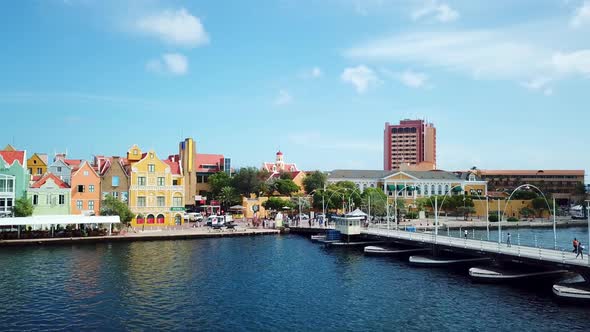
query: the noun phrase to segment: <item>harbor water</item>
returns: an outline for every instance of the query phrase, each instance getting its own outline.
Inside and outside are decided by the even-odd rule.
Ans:
[[[567,331],[590,328],[589,307],[561,304],[552,298],[550,289],[526,289],[501,285],[484,285],[472,283],[463,272],[441,269],[416,269],[400,259],[367,257],[357,250],[328,249],[297,235],[233,238],[14,248],[3,248],[0,252],[0,283],[2,291],[0,298],[0,326],[3,331],[18,330],[183,331],[187,330],[210,331],[458,331]],[[574,234],[585,235],[585,229],[572,229],[563,239],[569,239]],[[552,231],[543,230],[549,237],[552,242]]]

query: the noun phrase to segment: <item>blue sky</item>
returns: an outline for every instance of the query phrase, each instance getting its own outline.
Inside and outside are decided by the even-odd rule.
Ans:
[[[438,132],[438,166],[447,170],[478,168],[590,169],[588,100],[590,85],[590,0],[453,1],[449,0],[404,1],[368,0],[161,1],[27,0],[0,3],[0,38],[4,44],[0,57],[0,110],[4,116],[0,140],[34,152],[68,151],[72,157],[89,158],[94,154],[121,155],[133,144],[155,149],[162,157],[175,152],[181,137],[195,137],[200,152],[226,154],[236,166],[257,165],[274,159],[274,154],[280,147],[288,161],[296,162],[302,169],[382,168],[383,123],[418,117],[434,122]]]

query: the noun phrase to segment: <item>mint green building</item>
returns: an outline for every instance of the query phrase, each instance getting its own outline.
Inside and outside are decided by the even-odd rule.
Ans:
[[[69,185],[61,180],[56,176],[50,173],[46,173],[37,181],[31,185],[27,192],[27,196],[34,206],[33,216],[46,215],[66,215],[70,214],[71,198],[71,190]]]
[[[16,199],[27,197],[26,191],[27,189],[30,177],[27,171],[26,164],[26,151],[17,151],[9,145],[5,149],[0,151],[0,217],[12,215],[12,210]]]

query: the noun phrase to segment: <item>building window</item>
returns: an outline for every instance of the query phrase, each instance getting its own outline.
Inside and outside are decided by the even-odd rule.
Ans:
[[[176,179],[173,180],[173,185],[175,186],[179,185],[179,181]]]
[[[138,177],[138,185],[141,186],[145,186],[146,184],[146,177]]]
[[[37,168],[37,175],[42,175],[42,168]]]
[[[449,191],[449,186],[447,185],[445,185],[445,192],[443,193],[447,194]]]
[[[94,185],[89,185],[89,192],[93,193],[95,189]]]
[[[157,185],[160,186],[165,186],[165,178],[163,177],[158,177],[157,180]]]
[[[442,185],[438,185],[438,195],[442,195],[443,194],[442,191]]]
[[[173,197],[173,206],[176,207],[181,207],[183,206],[182,201],[182,197]]]
[[[138,155],[138,150],[136,149],[133,150],[133,155]]]
[[[113,176],[112,179],[112,186],[114,187],[118,187],[119,185],[119,176]]]
[[[35,194],[34,196],[33,194],[33,198],[32,201],[33,205],[38,205],[38,202],[39,198],[37,194]]]
[[[77,191],[78,193],[82,193],[85,192],[85,186],[83,185],[78,185],[77,187]]]
[[[76,206],[78,210],[82,210],[83,206],[83,204],[82,200],[77,200],[76,205]]]
[[[88,209],[90,210],[94,210],[94,202],[95,201],[91,200],[89,201],[88,202]]]
[[[148,167],[148,172],[153,173],[155,172],[155,164],[149,164]]]
[[[123,202],[127,202],[128,200],[128,192],[121,192],[121,201]]]
[[[89,172],[88,171],[84,171],[83,174],[84,176],[88,176],[89,174]]]
[[[137,203],[138,207],[146,207],[146,197],[140,196],[142,197],[138,197]]]
[[[57,172],[62,172],[62,167],[57,167]]]
[[[157,199],[157,206],[160,207],[164,207],[166,205],[165,202],[165,197],[163,196],[158,196]]]
[[[59,205],[64,205],[65,203],[65,195],[59,195]]]

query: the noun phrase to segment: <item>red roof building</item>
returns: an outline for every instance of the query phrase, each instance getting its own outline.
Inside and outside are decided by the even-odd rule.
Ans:
[[[50,178],[59,188],[66,189],[71,188],[68,184],[64,182],[52,173],[46,173],[34,182],[31,186],[31,188],[41,188]]]
[[[0,151],[0,157],[4,160],[7,165],[11,165],[16,161],[22,166],[24,166],[25,160],[25,151]]]
[[[284,163],[284,154],[279,150],[276,154],[276,160],[274,163],[270,162],[263,162],[262,169],[272,174],[276,173],[287,172],[300,172],[295,163]]]

